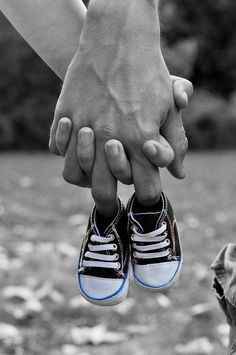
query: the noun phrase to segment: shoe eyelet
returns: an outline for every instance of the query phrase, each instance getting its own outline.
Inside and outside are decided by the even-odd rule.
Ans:
[[[167,250],[169,253],[170,255],[171,251],[171,248],[168,248]]]
[[[121,269],[121,265],[118,261],[116,270],[120,270]]]
[[[167,225],[168,224],[164,221],[161,223],[163,224],[161,225],[166,227]]]
[[[118,250],[117,249],[117,245],[115,244],[112,245],[114,251]]]
[[[131,240],[134,241],[134,234],[131,235]]]
[[[110,240],[113,241],[115,240],[115,236],[113,234],[109,234],[108,237],[112,239]]]
[[[168,258],[169,261],[170,259],[171,261],[172,257],[169,253]]]
[[[135,250],[133,253],[133,257],[137,258],[137,252]]]
[[[168,246],[169,244],[170,246],[170,240],[171,239],[167,238],[165,240]]]
[[[119,258],[119,254],[117,252],[115,255],[114,253],[115,260],[118,260]]]

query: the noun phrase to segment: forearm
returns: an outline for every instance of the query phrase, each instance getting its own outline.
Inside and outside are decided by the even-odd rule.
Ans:
[[[120,42],[127,43],[127,48],[131,45],[148,54],[148,50],[154,48],[160,49],[160,30],[158,14],[157,0],[132,0],[126,1],[108,0],[90,0],[90,3],[81,40],[82,45],[85,43],[89,50],[96,42],[96,47],[100,47],[109,52],[110,48]]]
[[[40,56],[56,73],[59,77],[63,79],[69,64],[78,47],[79,40],[83,25],[86,13],[86,8],[81,0],[0,0],[0,9],[17,30]]]

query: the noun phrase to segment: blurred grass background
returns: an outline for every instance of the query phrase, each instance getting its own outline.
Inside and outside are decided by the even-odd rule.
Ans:
[[[221,355],[226,352],[225,320],[211,290],[212,276],[209,266],[224,243],[235,241],[236,224],[235,181],[236,168],[232,161],[236,153],[226,153],[200,153],[190,154],[186,162],[187,180],[180,182],[174,179],[164,170],[162,176],[162,181],[175,210],[184,251],[184,265],[180,281],[173,287],[160,294],[144,292],[131,282],[128,299],[120,305],[107,308],[90,305],[79,296],[76,278],[77,259],[80,245],[86,226],[88,214],[92,205],[89,189],[80,189],[65,183],[60,176],[63,162],[58,158],[43,154],[0,154],[0,161],[0,306],[0,354],[47,355],[119,355],[123,354],[140,355],[181,355],[208,354]],[[17,341],[12,333],[7,343],[2,341],[1,332],[1,322],[13,325],[19,332]],[[205,345],[202,350],[198,342],[191,351],[185,352],[178,345],[204,338]],[[125,203],[132,192],[132,187],[120,186],[119,193]],[[92,328],[99,325],[106,326],[108,330],[114,332],[118,337],[109,337],[103,329]],[[102,341],[104,335],[111,340],[111,344]]]

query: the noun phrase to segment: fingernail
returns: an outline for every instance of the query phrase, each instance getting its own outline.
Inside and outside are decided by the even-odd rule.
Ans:
[[[85,129],[81,129],[79,133],[80,138],[82,143],[85,145],[87,145],[91,143],[92,135],[92,134],[91,130]]]
[[[67,122],[61,120],[60,123],[60,129],[63,133],[67,132],[68,128]]]
[[[107,146],[108,152],[110,155],[116,156],[120,153],[119,152],[117,144],[109,144],[108,142]]]
[[[186,92],[183,92],[183,97],[186,103],[187,106],[188,104],[188,99],[189,101],[188,96]]]
[[[156,156],[157,152],[157,151],[156,147],[152,144],[148,144],[148,146],[146,148],[147,153],[152,156]]]

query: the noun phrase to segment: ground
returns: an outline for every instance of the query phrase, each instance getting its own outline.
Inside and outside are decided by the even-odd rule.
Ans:
[[[235,241],[236,221],[236,176],[235,152],[189,154],[186,163],[187,178],[182,181],[176,181],[164,170],[162,176],[164,188],[173,204],[181,236],[184,254],[184,265],[181,277],[176,286],[162,294],[147,293],[139,289],[131,282],[128,300],[121,306],[110,308],[96,307],[82,301],[79,296],[76,278],[77,256],[92,202],[89,190],[78,188],[67,184],[61,179],[62,159],[44,154],[0,154],[0,333],[0,354],[36,355],[89,354],[117,355],[121,354],[140,355],[208,354],[221,355],[225,353],[225,320],[211,289],[212,275],[210,265],[216,255],[224,244]],[[132,187],[119,186],[120,195],[125,203],[132,192]],[[194,340],[198,341],[193,349],[181,348],[178,344],[186,344]],[[15,329],[7,331],[6,324],[14,325]],[[102,337],[110,340],[110,344],[102,343]],[[100,325],[107,326],[107,331],[104,327],[91,328]]]

